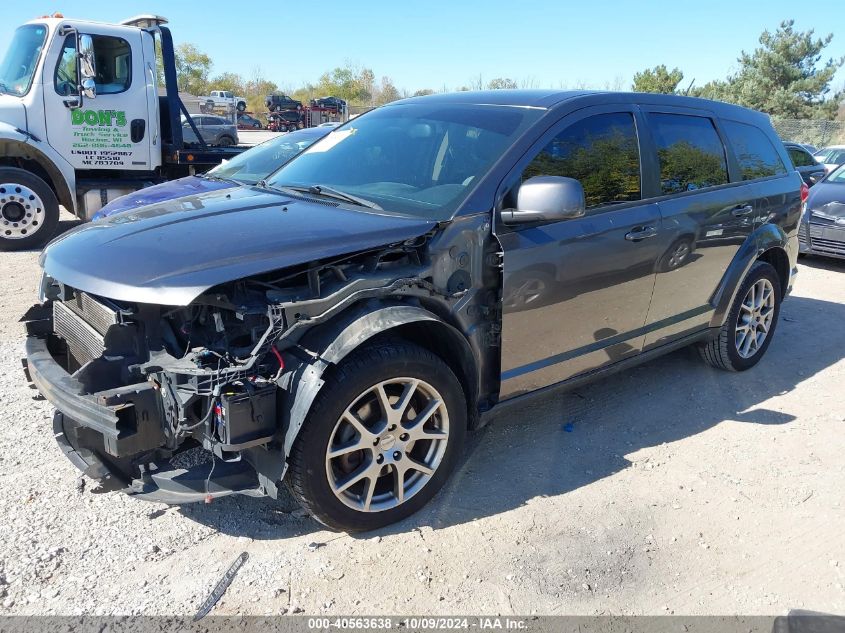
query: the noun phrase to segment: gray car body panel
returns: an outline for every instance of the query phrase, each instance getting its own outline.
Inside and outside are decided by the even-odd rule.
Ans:
[[[41,255],[41,264],[47,275],[75,288],[112,299],[167,305],[187,305],[203,292],[218,284],[323,258],[346,254],[418,237],[436,226],[434,222],[405,218],[299,199],[250,187],[240,187],[172,200],[144,207],[80,226],[51,242]]]

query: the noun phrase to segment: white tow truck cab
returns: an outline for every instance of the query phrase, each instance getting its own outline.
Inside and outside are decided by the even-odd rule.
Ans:
[[[163,17],[145,14],[118,24],[68,19],[56,14],[30,21],[17,29],[0,64],[0,250],[16,250],[41,246],[52,236],[58,221],[59,204],[86,221],[111,200],[151,184],[205,170],[245,149],[236,147],[211,148],[206,145],[178,95],[172,37]],[[160,39],[165,95],[160,98],[156,58],[156,37]],[[183,126],[192,128],[199,144],[187,148],[182,135]]]

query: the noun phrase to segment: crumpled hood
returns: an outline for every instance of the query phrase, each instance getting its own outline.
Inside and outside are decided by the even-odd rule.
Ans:
[[[207,192],[236,187],[239,185],[230,181],[205,178],[194,176],[189,176],[179,179],[162,183],[136,191],[118,198],[105,206],[92,217],[96,220],[139,207],[185,196],[197,195]]]
[[[845,184],[821,182],[810,189],[810,193],[807,202],[807,209],[811,212],[819,212],[831,218],[845,217]]]
[[[218,284],[327,257],[332,257],[419,237],[437,224],[423,219],[406,218],[306,201],[248,187],[240,187],[166,201],[79,226],[52,241],[41,254],[41,264],[49,276],[75,288],[112,299],[166,305],[186,305],[207,289]]]

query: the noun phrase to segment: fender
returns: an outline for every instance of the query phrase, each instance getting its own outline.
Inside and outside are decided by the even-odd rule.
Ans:
[[[32,144],[38,139],[6,123],[0,122],[0,156],[13,159],[18,158],[36,163],[49,177],[59,203],[72,213],[76,213],[75,186],[75,172],[63,158],[43,142]],[[15,166],[15,162],[9,165]]]
[[[720,328],[724,322],[741,284],[752,266],[760,257],[764,253],[773,248],[780,248],[789,253],[788,237],[780,226],[768,223],[759,227],[745,240],[729,266],[710,302],[715,310],[710,322],[710,328]]]
[[[329,367],[340,362],[349,354],[374,336],[398,327],[417,323],[434,322],[450,335],[450,343],[456,343],[462,347],[461,354],[464,359],[474,363],[474,356],[468,343],[460,332],[431,312],[422,307],[404,304],[388,305],[381,304],[377,306],[366,306],[349,312],[345,317],[305,335],[299,345],[313,355],[312,362],[303,362],[292,372],[286,375],[287,381],[282,385],[289,394],[283,406],[282,417],[284,425],[284,456],[288,455],[316,396],[324,383],[322,376]]]

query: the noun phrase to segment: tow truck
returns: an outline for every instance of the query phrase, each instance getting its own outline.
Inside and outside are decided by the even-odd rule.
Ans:
[[[165,18],[155,15],[141,15],[116,24],[63,18],[59,13],[29,21],[17,29],[0,64],[0,251],[38,248],[51,238],[59,221],[59,205],[86,221],[112,199],[153,184],[205,171],[248,148],[244,147],[208,147],[178,94],[173,40]],[[160,45],[164,88],[160,91],[156,60],[156,39]],[[199,142],[188,145],[182,136],[185,128],[191,128]]]

